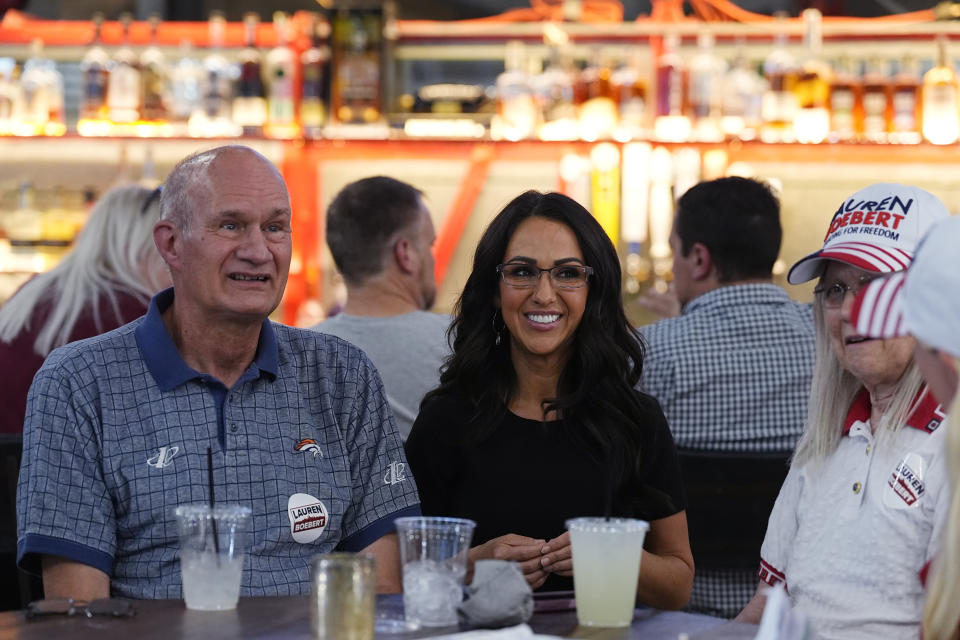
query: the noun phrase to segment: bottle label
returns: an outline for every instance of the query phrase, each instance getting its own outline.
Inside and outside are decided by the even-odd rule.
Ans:
[[[915,117],[916,99],[916,94],[914,89],[896,91],[893,95],[892,105],[894,113],[893,118],[893,126],[896,131],[917,131],[917,125]]]

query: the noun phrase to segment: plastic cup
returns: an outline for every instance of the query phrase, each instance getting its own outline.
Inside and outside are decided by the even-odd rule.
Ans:
[[[419,626],[436,627],[457,625],[457,608],[463,597],[463,586],[467,565],[467,557],[475,525],[474,521],[466,519],[424,516],[399,518],[395,520],[403,569],[403,595],[406,620],[410,623]]]
[[[316,554],[311,560],[311,626],[313,637],[317,640],[374,640],[374,619],[376,596],[376,583],[375,560],[372,555],[345,553]]]
[[[579,625],[602,627],[628,627],[632,621],[644,538],[649,526],[647,522],[634,519],[606,518],[575,518],[565,522],[570,533],[577,614]]]
[[[236,607],[239,595],[246,544],[246,529],[251,510],[247,507],[236,505],[219,505],[212,508],[208,505],[197,504],[176,507],[176,513],[180,542],[180,559],[184,598],[187,609],[209,611],[230,610]]]

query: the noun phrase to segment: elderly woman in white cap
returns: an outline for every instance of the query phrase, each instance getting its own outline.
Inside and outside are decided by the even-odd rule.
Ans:
[[[915,360],[932,393],[942,407],[949,407],[946,445],[951,497],[938,553],[927,583],[928,595],[923,618],[923,636],[925,640],[955,640],[960,637],[960,501],[960,396],[957,392],[960,363],[960,270],[957,265],[956,252],[960,242],[960,217],[950,217],[933,225],[918,248],[916,257],[906,274],[899,273],[872,283],[859,294],[850,311],[850,322],[860,334],[880,338],[891,338],[911,334],[916,340]]]
[[[950,214],[936,197],[918,188],[894,184],[874,184],[846,198],[833,217],[822,249],[795,263],[787,277],[793,285],[819,278],[814,301],[817,353],[805,431],[795,451],[791,467],[772,512],[762,549],[758,592],[737,619],[758,622],[764,603],[763,586],[784,582],[793,605],[808,616],[815,637],[826,639],[915,638],[919,636],[924,590],[917,574],[933,555],[947,500],[943,431],[935,429],[943,417],[936,402],[923,392],[923,382],[913,358],[915,341],[910,337],[872,339],[856,333],[849,321],[849,308],[857,291],[876,276],[903,270],[909,265],[919,239],[932,223]]]

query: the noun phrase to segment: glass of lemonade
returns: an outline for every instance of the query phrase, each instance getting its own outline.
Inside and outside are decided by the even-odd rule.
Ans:
[[[457,608],[463,597],[462,589],[467,567],[467,556],[476,522],[466,519],[422,516],[399,518],[395,520],[399,541],[401,560],[403,568],[403,592],[406,621],[417,626],[452,626],[458,623]]]
[[[212,611],[234,609],[238,602],[246,544],[246,529],[251,510],[247,507],[236,505],[219,505],[212,508],[205,504],[178,506],[175,511],[177,519],[180,541],[180,558],[184,600],[188,609]]]
[[[631,624],[634,610],[643,543],[649,524],[643,520],[616,518],[575,518],[566,521],[570,536],[572,551],[574,585],[578,620],[580,625],[603,627],[626,627]]]

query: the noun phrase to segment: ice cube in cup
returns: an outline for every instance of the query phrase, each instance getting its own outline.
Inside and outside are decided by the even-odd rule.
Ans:
[[[475,524],[472,520],[453,518],[421,516],[395,519],[403,569],[405,615],[408,622],[420,626],[451,626],[457,624],[457,608],[463,597],[462,587],[467,565],[467,557]]]
[[[246,529],[251,510],[247,507],[236,505],[218,505],[212,508],[208,505],[196,504],[177,507],[175,511],[180,539],[180,558],[184,600],[188,609],[197,610],[228,610],[236,607],[242,579],[242,570],[246,546]]]

